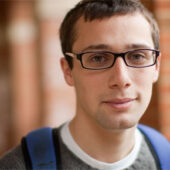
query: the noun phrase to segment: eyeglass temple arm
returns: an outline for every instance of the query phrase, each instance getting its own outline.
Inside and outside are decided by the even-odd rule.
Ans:
[[[72,53],[66,52],[65,55],[72,57],[77,57],[77,55]]]

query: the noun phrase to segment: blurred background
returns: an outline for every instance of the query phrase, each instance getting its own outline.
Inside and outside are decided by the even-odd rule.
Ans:
[[[0,0],[0,155],[10,148],[20,143],[20,139],[31,130],[44,126],[49,126],[56,127],[74,116],[75,108],[75,102],[74,89],[66,85],[64,81],[59,62],[59,60],[62,56],[59,39],[59,28],[62,20],[67,11],[76,4],[80,0]],[[170,0],[143,0],[144,5],[152,11],[157,19],[161,30],[160,35],[162,58],[160,76],[159,80],[154,86],[151,104],[141,121],[143,123],[151,126],[162,132],[170,141]]]

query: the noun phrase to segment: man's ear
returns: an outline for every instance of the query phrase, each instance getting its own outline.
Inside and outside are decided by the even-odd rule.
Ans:
[[[60,60],[60,64],[64,75],[65,80],[68,85],[73,86],[74,84],[73,78],[72,75],[72,71],[68,64],[67,60],[65,58],[61,58]]]
[[[159,77],[160,67],[161,57],[161,53],[157,60],[156,68],[155,73],[153,79],[153,83],[157,82],[157,81]]]

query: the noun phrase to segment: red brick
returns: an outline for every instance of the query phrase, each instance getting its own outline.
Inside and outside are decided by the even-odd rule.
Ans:
[[[161,34],[160,39],[161,42],[165,43],[170,44],[170,30],[169,32],[165,34]]]
[[[170,86],[163,86],[160,88],[160,92],[163,93],[170,93]],[[170,73],[170,71],[168,72]],[[169,74],[169,75],[170,75],[170,74]]]
[[[154,6],[154,8],[162,9],[160,8],[165,9],[169,9],[170,7],[170,1],[164,1],[160,0],[162,1],[155,1]]]

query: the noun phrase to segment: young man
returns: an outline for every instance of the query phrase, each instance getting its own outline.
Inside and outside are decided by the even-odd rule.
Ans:
[[[61,26],[60,35],[62,48],[65,58],[61,58],[61,65],[67,84],[75,88],[77,101],[76,106],[76,116],[58,129],[53,130],[54,143],[59,151],[57,156],[60,160],[59,169],[68,170],[93,170],[97,169],[104,170],[118,170],[122,169],[131,170],[155,170],[160,168],[154,152],[150,148],[144,136],[137,128],[138,123],[147,108],[151,98],[153,84],[157,81],[159,74],[160,57],[159,46],[159,31],[156,23],[152,16],[142,5],[138,0],[83,0],[67,14]],[[0,167],[7,168],[25,169],[26,162],[24,160],[23,148],[20,146],[11,151],[4,157],[0,161]],[[56,146],[56,140],[55,139],[59,132],[59,142]]]

